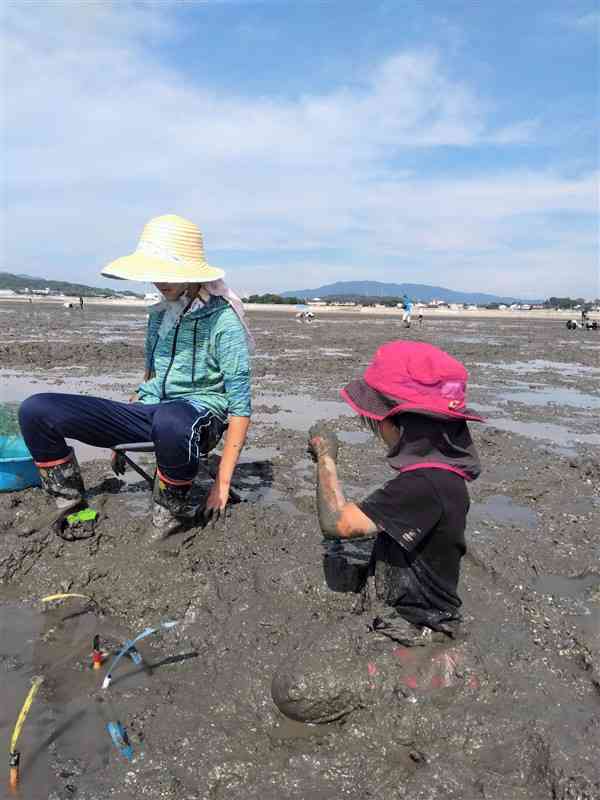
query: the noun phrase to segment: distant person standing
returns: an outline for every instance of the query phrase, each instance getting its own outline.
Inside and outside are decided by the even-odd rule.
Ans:
[[[79,300],[80,310],[83,311],[84,309],[84,300],[82,296],[79,296]]]
[[[403,311],[402,320],[406,328],[410,327],[413,304],[412,300],[405,294],[403,296]]]
[[[418,321],[419,327],[422,327],[424,322],[424,316],[422,312],[421,311],[418,315]]]

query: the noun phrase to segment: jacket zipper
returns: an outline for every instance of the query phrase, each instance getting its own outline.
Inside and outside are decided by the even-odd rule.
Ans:
[[[167,400],[166,391],[166,384],[169,372],[172,367],[175,358],[176,352],[176,348],[180,324],[179,322],[175,329],[173,340],[170,362],[166,371],[163,379],[162,394],[162,400]]]
[[[191,381],[193,386],[195,378],[195,370],[196,352],[197,330],[198,320],[196,320],[194,324],[193,341],[192,366],[192,376]]]

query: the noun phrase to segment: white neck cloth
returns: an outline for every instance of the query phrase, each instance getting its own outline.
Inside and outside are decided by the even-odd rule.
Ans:
[[[191,301],[185,292],[176,301],[170,301],[165,298],[158,303],[152,306],[153,310],[165,312],[159,328],[158,335],[161,339],[165,338],[173,327],[177,325],[185,313],[190,313],[205,306],[210,300],[211,296],[222,297],[233,309],[245,330],[250,352],[254,352],[255,342],[246,320],[242,301],[237,294],[227,286],[223,280],[219,279],[215,281],[202,283],[198,291],[198,296]]]

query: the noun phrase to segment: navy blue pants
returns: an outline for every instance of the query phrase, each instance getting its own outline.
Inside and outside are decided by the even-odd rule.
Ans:
[[[174,481],[191,481],[197,473],[200,458],[214,448],[221,438],[225,425],[208,409],[199,410],[186,401],[178,400],[156,404],[126,403],[95,397],[56,393],[42,393],[31,396],[20,405],[19,419],[23,437],[35,461],[45,463],[63,459],[71,453],[65,438],[74,439],[89,445],[106,448],[125,443],[154,442],[157,464],[162,475]]]

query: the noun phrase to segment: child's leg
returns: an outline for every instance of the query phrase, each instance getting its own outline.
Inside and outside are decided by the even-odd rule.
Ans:
[[[72,449],[65,443],[65,438],[71,438],[93,446],[110,448],[117,444],[147,441],[151,441],[152,417],[157,405],[130,404],[94,397],[54,393],[44,393],[31,396],[20,405],[19,419],[23,437],[36,463],[43,464],[69,459]]]

